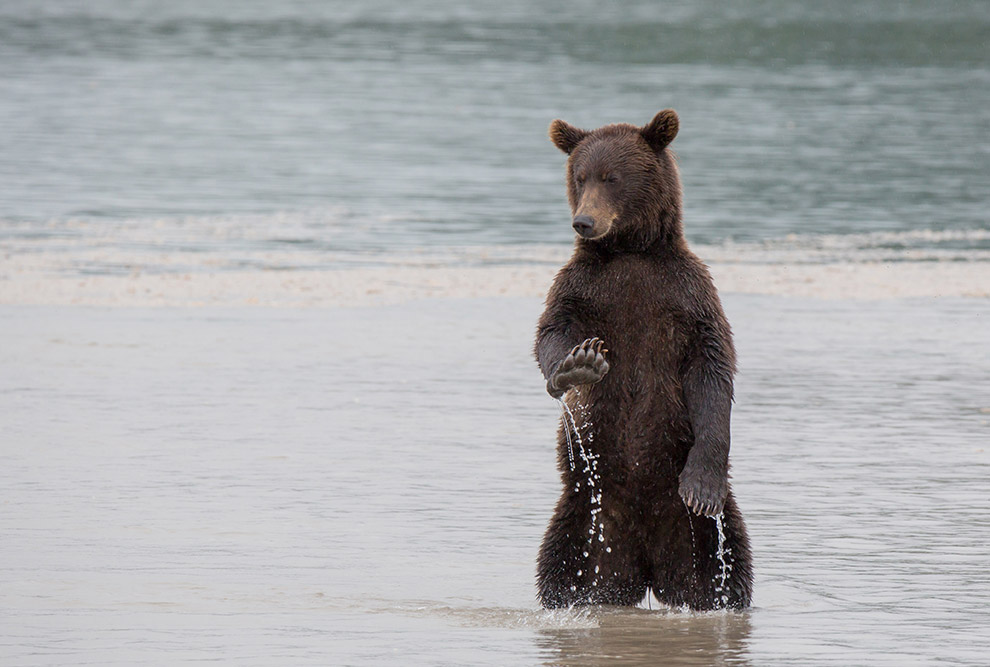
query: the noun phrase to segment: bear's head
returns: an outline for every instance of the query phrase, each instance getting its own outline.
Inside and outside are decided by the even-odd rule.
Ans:
[[[573,217],[573,226],[581,240],[618,249],[645,250],[657,243],[681,237],[681,184],[675,159],[668,146],[678,132],[679,122],[677,114],[671,108],[660,112],[643,128],[625,124],[608,125],[592,131],[579,129],[561,120],[553,120],[549,132],[552,142],[569,156],[567,167],[568,197]]]

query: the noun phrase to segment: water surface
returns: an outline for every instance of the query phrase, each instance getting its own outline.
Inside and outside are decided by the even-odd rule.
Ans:
[[[668,655],[672,664],[982,664],[988,649],[990,594],[984,551],[990,537],[988,352],[989,324],[984,300],[836,302],[725,295],[740,354],[732,449],[734,488],[751,532],[757,572],[753,610],[702,615],[656,609],[542,612],[534,599],[535,554],[559,490],[553,446],[560,407],[548,397],[528,350],[540,305],[536,299],[434,300],[382,308],[204,310],[5,307],[0,310],[0,429],[3,447],[0,570],[0,654],[11,664],[79,663],[132,664],[218,659],[246,664],[596,664],[615,655],[646,665]]]
[[[497,4],[433,2],[168,2],[15,0],[0,6],[0,120],[5,130],[0,165],[0,221],[98,220],[111,235],[125,221],[198,216],[304,212],[335,228],[334,248],[355,251],[419,246],[568,241],[570,233],[562,180],[563,158],[546,139],[547,125],[556,116],[588,128],[619,121],[643,124],[664,106],[678,109],[683,129],[676,141],[686,189],[687,229],[693,241],[752,240],[802,234],[926,230],[986,230],[990,77],[990,6],[980,0],[799,3],[777,0],[728,5],[719,2],[609,3],[508,0]],[[306,242],[310,237],[271,218],[275,237]]]

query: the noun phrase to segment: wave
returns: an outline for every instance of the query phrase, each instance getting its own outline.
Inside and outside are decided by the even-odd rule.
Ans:
[[[170,218],[88,219],[63,219],[44,222],[0,221],[0,249],[6,257],[30,258],[31,264],[49,271],[82,275],[156,273],[294,270],[332,270],[352,268],[397,267],[441,268],[519,266],[560,266],[571,253],[571,244],[529,243],[481,244],[448,243],[445,236],[425,233],[392,237],[388,230],[405,226],[391,214],[373,219],[352,215],[345,209],[325,209],[267,214]],[[843,234],[791,234],[783,237],[744,242],[692,243],[693,250],[709,264],[791,265],[896,262],[990,262],[990,229],[927,229]]]
[[[860,12],[828,12],[813,7],[787,11],[772,6],[745,16],[718,6],[673,8],[660,16],[648,2],[608,18],[562,6],[560,11],[541,11],[525,2],[499,3],[497,12],[471,7],[453,14],[445,10],[413,14],[390,2],[364,11],[358,9],[326,11],[307,5],[306,15],[277,9],[233,19],[221,4],[212,12],[163,11],[139,16],[124,10],[103,14],[70,9],[6,16],[0,23],[0,39],[14,56],[107,56],[125,58],[354,59],[386,60],[402,56],[499,58],[532,61],[561,58],[584,62],[632,63],[773,64],[825,63],[838,65],[979,66],[988,63],[984,45],[987,25],[978,3],[956,3],[954,7],[937,10],[878,2]]]
[[[787,263],[798,264],[895,262],[918,261],[990,261],[990,229],[937,230],[924,229],[893,232],[870,232],[866,233],[790,235],[758,242],[736,243],[729,241],[719,244],[698,247],[701,254],[712,262],[735,263]]]

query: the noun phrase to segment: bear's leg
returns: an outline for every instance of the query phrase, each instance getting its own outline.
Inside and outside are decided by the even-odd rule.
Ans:
[[[604,541],[599,541],[598,534],[590,535],[590,506],[585,498],[570,493],[561,499],[545,535],[539,554],[537,580],[539,598],[545,608],[557,608],[577,605],[600,604],[631,606],[640,602],[645,594],[648,582],[647,562],[640,556],[641,550],[632,550],[632,539],[609,540],[608,519],[605,520]]]
[[[752,567],[750,547],[743,520],[730,490],[723,509],[724,559],[727,566],[724,570],[718,555],[718,529],[714,518],[696,515],[685,507],[679,516],[672,516],[665,535],[661,535],[655,549],[654,574],[650,587],[660,601],[675,607],[686,605],[694,610],[708,610],[728,607],[736,609],[748,607],[751,601],[752,587]]]

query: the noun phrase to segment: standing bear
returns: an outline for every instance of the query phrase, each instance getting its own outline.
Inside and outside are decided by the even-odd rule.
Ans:
[[[573,257],[557,274],[538,325],[535,354],[551,395],[567,406],[558,439],[558,459],[564,489],[542,543],[538,561],[538,587],[541,604],[549,608],[588,604],[637,605],[649,589],[663,603],[700,610],[747,607],[751,601],[752,573],[750,548],[743,519],[728,485],[728,462],[735,354],[729,327],[707,268],[689,248],[683,235],[681,185],[676,161],[668,146],[678,132],[679,120],[674,110],[663,110],[642,128],[618,123],[587,132],[556,119],[550,126],[550,140],[569,157],[566,170],[568,198],[577,235]]]

